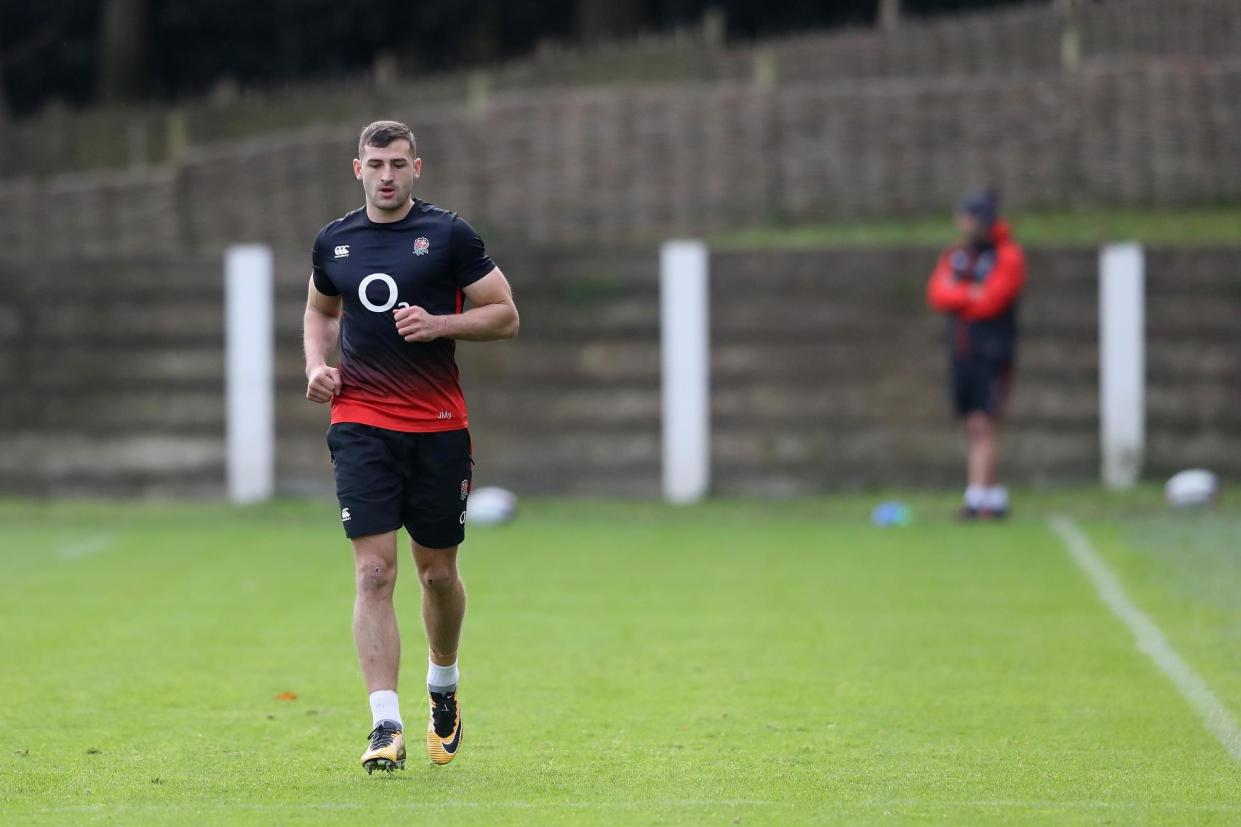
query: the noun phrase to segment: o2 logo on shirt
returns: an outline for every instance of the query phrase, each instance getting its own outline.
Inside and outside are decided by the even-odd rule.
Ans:
[[[373,273],[364,278],[359,285],[358,292],[359,299],[365,307],[373,312],[380,313],[386,312],[395,307],[406,308],[410,305],[406,302],[397,303],[398,293],[398,287],[395,281],[390,275],[382,273]],[[367,289],[373,283],[378,281],[386,285],[388,290],[387,300],[382,304],[374,304],[367,295]]]

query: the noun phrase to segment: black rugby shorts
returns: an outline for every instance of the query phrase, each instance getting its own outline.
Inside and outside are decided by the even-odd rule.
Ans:
[[[1011,361],[976,359],[954,360],[952,367],[952,396],[954,410],[959,417],[979,411],[997,417],[1003,415],[1011,383],[1013,370]]]
[[[465,511],[473,477],[469,429],[438,432],[414,433],[397,431],[356,423],[335,423],[328,429],[327,442],[333,463],[342,524],[347,537],[354,538],[393,531],[404,526],[415,542],[427,548],[448,548],[460,544],[464,537]]]

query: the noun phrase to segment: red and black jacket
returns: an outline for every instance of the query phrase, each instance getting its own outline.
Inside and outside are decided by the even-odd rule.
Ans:
[[[988,243],[977,245],[957,245],[944,251],[928,282],[927,297],[931,308],[950,316],[949,335],[953,358],[961,361],[979,359],[1008,363],[1015,356],[1018,300],[1026,282],[1026,263],[1024,253],[1012,239],[1009,227],[1003,221],[996,221]]]

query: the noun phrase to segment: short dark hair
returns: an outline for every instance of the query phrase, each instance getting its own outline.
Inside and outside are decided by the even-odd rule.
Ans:
[[[362,130],[358,146],[358,158],[363,157],[365,146],[386,147],[394,141],[403,139],[409,141],[412,156],[417,158],[416,141],[415,137],[407,125],[398,121],[382,120],[371,123]]]

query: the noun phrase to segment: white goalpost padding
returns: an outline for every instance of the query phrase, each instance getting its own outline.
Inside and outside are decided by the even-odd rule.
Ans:
[[[1138,482],[1143,465],[1145,441],[1145,303],[1144,250],[1137,242],[1106,245],[1100,252],[1099,319],[1100,431],[1102,451],[1102,478],[1105,486],[1114,489],[1130,488]]]
[[[661,248],[661,326],[663,495],[673,503],[691,503],[703,499],[709,487],[710,454],[709,423],[709,284],[708,247],[703,241],[668,241]]]
[[[253,503],[270,498],[274,487],[274,391],[273,258],[271,249],[265,244],[232,245],[227,251],[225,280],[227,481],[229,498],[235,504]]]

